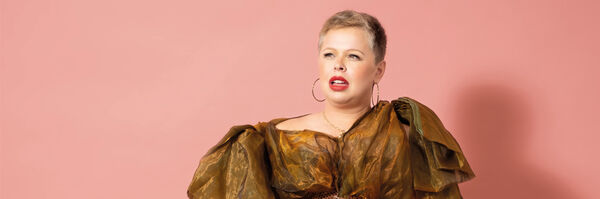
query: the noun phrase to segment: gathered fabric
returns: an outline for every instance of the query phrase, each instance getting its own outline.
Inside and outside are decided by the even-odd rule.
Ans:
[[[338,137],[310,129],[298,130],[284,130],[274,127],[279,123],[292,118],[277,118],[267,122],[233,126],[221,140],[202,157],[186,193],[190,199],[205,198],[354,198],[446,199],[462,198],[458,184],[475,177],[458,143],[433,111],[419,102],[409,97],[401,97],[391,101],[380,101],[353,123],[350,129]]]

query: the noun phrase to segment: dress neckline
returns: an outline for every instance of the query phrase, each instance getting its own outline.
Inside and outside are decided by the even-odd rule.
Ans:
[[[312,132],[324,135],[333,139],[339,139],[343,137],[349,132],[353,130],[359,123],[371,113],[375,111],[372,111],[377,108],[386,101],[384,100],[380,100],[376,105],[372,107],[366,112],[358,118],[348,130],[342,133],[338,136],[334,136],[328,133],[323,132],[315,130],[313,130],[305,128],[301,130],[294,130],[280,129],[276,127],[276,125],[287,120],[301,117],[311,114],[309,113],[297,116],[286,118],[281,118],[276,121],[272,122],[273,129],[279,131],[296,133],[303,132]]]

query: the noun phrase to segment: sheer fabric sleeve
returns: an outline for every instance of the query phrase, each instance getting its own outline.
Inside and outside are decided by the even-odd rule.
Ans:
[[[260,125],[240,125],[232,127],[223,138],[202,157],[187,190],[187,194],[190,199],[207,198],[275,198],[271,189],[269,182],[268,164],[264,142],[264,134]]]
[[[413,185],[418,198],[431,199],[445,199],[462,198],[458,187],[458,183],[466,181],[475,177],[474,173],[470,167],[459,145],[450,132],[445,129],[441,121],[433,111],[424,105],[408,97],[402,97],[392,101],[393,106],[400,121],[409,124],[410,128],[408,135],[410,146],[410,156],[411,168],[413,176]]]

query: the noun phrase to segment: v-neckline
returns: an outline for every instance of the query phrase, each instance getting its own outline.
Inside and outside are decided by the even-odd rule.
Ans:
[[[385,101],[386,100],[380,100],[376,105],[372,107],[366,112],[358,118],[348,130],[344,132],[337,136],[334,136],[328,133],[323,132],[306,128],[301,130],[294,130],[280,129],[276,127],[276,125],[287,120],[293,119],[305,116],[311,114],[309,113],[293,117],[285,118],[280,118],[278,121],[272,122],[273,129],[279,131],[296,133],[303,132],[312,132],[324,135],[333,139],[338,139],[342,138],[348,133],[354,129],[365,118],[377,108],[382,105]]]

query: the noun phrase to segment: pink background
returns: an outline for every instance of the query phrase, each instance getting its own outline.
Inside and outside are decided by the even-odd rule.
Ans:
[[[431,107],[459,141],[477,175],[476,179],[460,185],[464,198],[598,198],[600,137],[598,133],[600,53],[599,1],[548,1],[544,0],[478,1],[441,1],[421,0],[380,2],[352,1],[298,1],[287,3],[280,1],[213,2],[187,1],[111,0],[96,1],[58,0],[53,1],[1,0],[1,64],[0,79],[1,165],[0,198],[67,198],[185,198],[185,191],[200,158],[232,126],[319,111],[322,105],[313,100],[310,91],[313,80],[317,77],[316,48],[318,31],[326,18],[338,11],[349,8],[373,14],[380,19],[388,34],[388,68],[381,84],[381,98],[387,100],[407,95]]]

